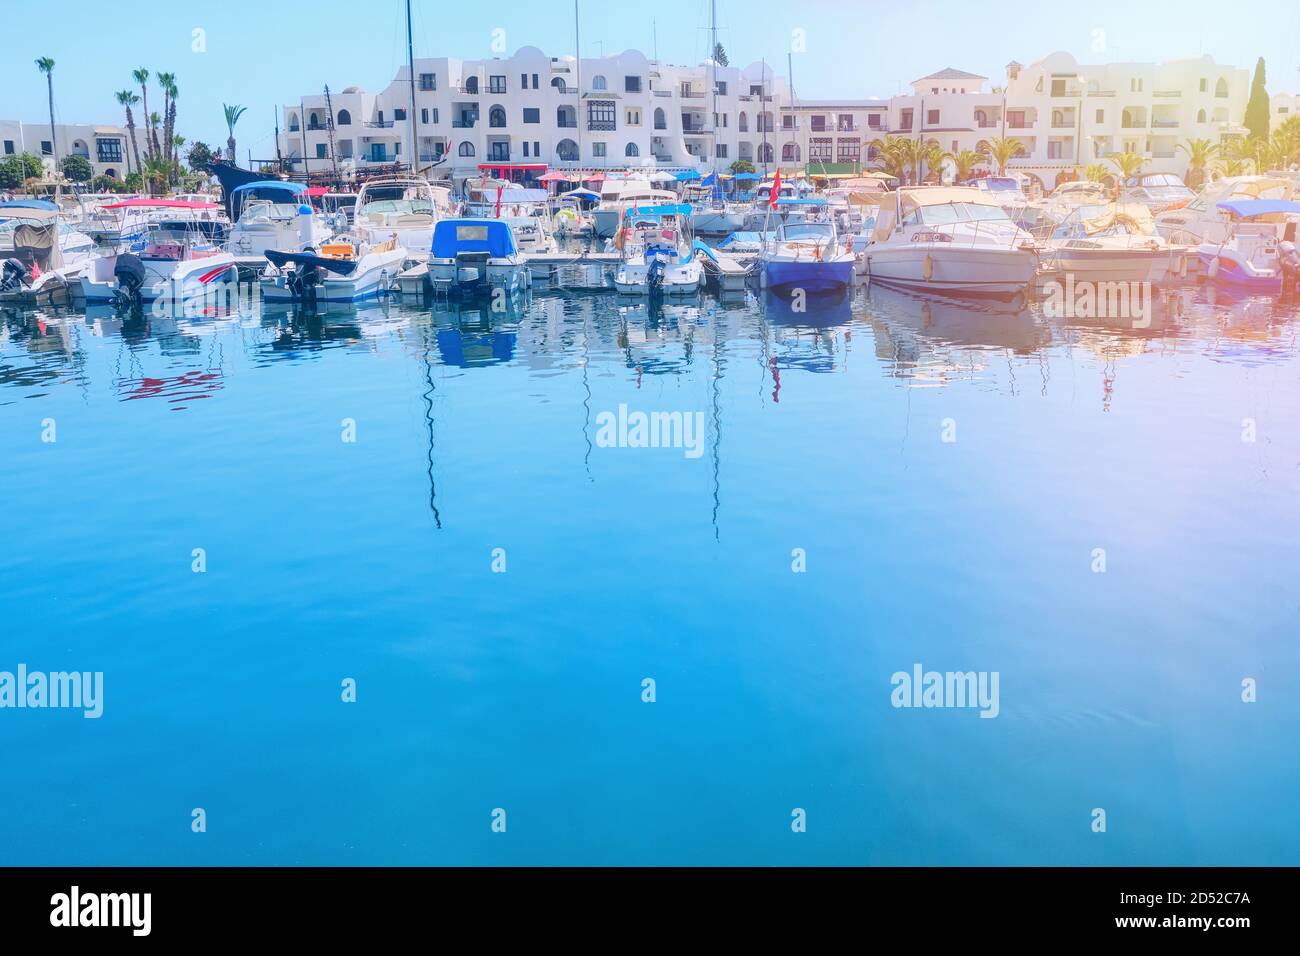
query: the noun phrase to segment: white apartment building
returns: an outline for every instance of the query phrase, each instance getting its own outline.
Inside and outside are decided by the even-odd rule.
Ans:
[[[1218,64],[1209,56],[1158,63],[1083,64],[1059,51],[1026,66],[1012,61],[999,85],[980,75],[948,67],[913,81],[910,92],[888,98],[852,100],[792,98],[788,81],[762,62],[745,67],[673,66],[631,50],[601,58],[548,57],[536,47],[524,47],[510,57],[475,60],[428,58],[416,60],[414,85],[405,67],[377,94],[352,85],[329,96],[314,94],[284,106],[279,150],[297,172],[351,172],[415,158],[416,166],[460,180],[490,170],[516,178],[548,169],[665,167],[726,170],[736,159],[748,160],[761,171],[853,172],[874,163],[873,140],[889,135],[924,137],[951,152],[980,150],[982,141],[1003,135],[1019,138],[1026,152],[1010,166],[1051,186],[1057,177],[1129,150],[1144,156],[1146,172],[1186,173],[1186,154],[1176,146],[1190,138],[1220,139],[1242,135],[1250,71]],[[1300,109],[1294,95],[1273,96],[1274,122]]]
[[[1279,93],[1270,97],[1270,115],[1271,129],[1275,129],[1290,118],[1300,114],[1300,94],[1293,94]]]
[[[355,86],[310,96],[284,106],[278,150],[296,172],[332,172],[336,162],[342,174],[395,162],[410,163],[459,180],[490,170],[516,178],[550,169],[608,169],[655,165],[672,169],[725,169],[741,158],[760,166],[775,163],[776,118],[788,97],[788,83],[762,62],[741,68],[716,66],[680,67],[649,59],[635,50],[600,58],[549,57],[536,47],[524,47],[510,57],[479,60],[417,58],[414,88],[405,66],[381,92],[372,93]]]
[[[89,160],[95,176],[104,175],[120,180],[136,169],[130,153],[129,134],[125,128],[108,125],[55,124],[53,141],[49,124],[0,120],[0,157],[27,152],[40,157],[48,175],[54,171],[55,145],[60,159],[69,154],[78,154]]]

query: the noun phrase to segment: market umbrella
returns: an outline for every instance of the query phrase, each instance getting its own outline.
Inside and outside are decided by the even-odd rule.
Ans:
[[[574,181],[569,174],[556,170],[552,170],[539,177],[537,181],[542,183],[563,182]]]
[[[678,172],[675,176],[676,181],[689,181],[701,179],[701,174],[696,170],[691,169]]]
[[[589,176],[583,178],[582,181],[586,183],[595,183],[599,184],[604,182],[607,177],[603,172],[597,172]]]

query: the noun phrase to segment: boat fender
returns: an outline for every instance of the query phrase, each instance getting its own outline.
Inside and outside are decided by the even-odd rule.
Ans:
[[[922,273],[925,280],[930,281],[933,275],[933,259],[931,255],[927,253],[923,261]]]

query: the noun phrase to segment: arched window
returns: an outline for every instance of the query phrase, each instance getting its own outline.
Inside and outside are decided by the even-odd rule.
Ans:
[[[576,143],[570,139],[563,139],[557,145],[557,154],[560,160],[565,161],[577,161],[579,157]]]
[[[740,111],[738,119],[738,132],[748,132],[748,120],[746,111]]]
[[[988,126],[987,115],[984,110],[975,110],[975,119],[977,126],[983,128]]]
[[[341,109],[337,115],[337,126],[347,126],[351,125],[351,121],[350,112],[345,109]]]
[[[639,157],[639,151],[638,146],[634,143],[628,143],[625,149],[625,157]]]
[[[664,110],[661,108],[656,108],[654,112],[654,128],[662,130],[666,128],[666,118]]]
[[[787,142],[782,149],[782,162],[796,162],[800,161],[800,150],[798,145],[793,142]]]
[[[598,91],[603,91],[607,89],[607,84],[605,76],[597,74],[592,78],[592,89]]]
[[[117,172],[114,168],[109,168],[105,170],[105,175],[112,179],[117,179]]]
[[[567,87],[564,79],[562,76],[557,76],[551,80],[551,86],[562,91]]]
[[[310,115],[308,123],[309,129],[319,129],[320,127],[319,116],[314,110]]]
[[[759,149],[759,162],[766,164],[773,162],[773,146],[769,143],[763,143]]]
[[[297,114],[289,114],[289,132],[296,132],[300,130],[299,122]]]
[[[475,155],[473,143],[467,141],[463,141],[459,144],[458,151],[460,157],[472,157]]]
[[[1226,98],[1228,95],[1228,87],[1225,78],[1220,77],[1216,83],[1215,94],[1216,98]]]
[[[1203,109],[1199,109],[1197,116],[1197,124],[1204,124],[1206,121],[1206,111]]]
[[[489,115],[489,127],[503,128],[507,125],[506,112],[504,108],[498,105],[491,108]]]
[[[476,94],[478,93],[478,80],[477,76],[470,76],[464,79],[464,88],[467,93]]]

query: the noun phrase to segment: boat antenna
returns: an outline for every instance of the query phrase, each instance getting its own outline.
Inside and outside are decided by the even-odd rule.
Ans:
[[[339,177],[335,139],[335,133],[334,112],[332,108],[332,101],[328,85],[324,85],[324,92],[327,108],[327,132],[333,176],[337,183]]]
[[[417,174],[418,146],[416,119],[416,92],[414,66],[411,0],[406,0],[406,15],[409,81],[410,89],[410,108],[409,121],[411,140],[411,148],[409,156],[409,162],[412,174]]]

